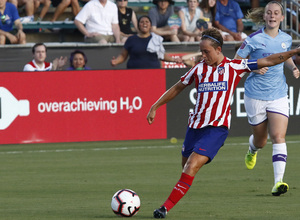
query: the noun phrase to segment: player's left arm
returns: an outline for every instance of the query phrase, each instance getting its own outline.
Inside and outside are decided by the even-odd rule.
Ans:
[[[296,79],[299,78],[300,72],[299,74],[299,70],[295,64],[292,58],[289,58],[289,59],[285,61],[285,65],[293,72],[293,75]]]

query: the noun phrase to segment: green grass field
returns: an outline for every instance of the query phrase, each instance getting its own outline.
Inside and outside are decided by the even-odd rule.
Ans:
[[[153,210],[161,205],[165,200],[178,180],[181,172],[181,145],[183,140],[179,140],[177,144],[171,144],[169,140],[147,140],[143,141],[132,141],[44,144],[12,145],[0,145],[0,219],[11,220],[43,220],[54,219],[58,220],[71,219],[121,219],[112,212],[110,205],[112,195],[119,189],[128,188],[137,192],[141,200],[141,208],[139,212],[133,219],[152,219]],[[290,190],[285,194],[279,197],[273,197],[270,192],[273,185],[273,170],[271,158],[272,148],[270,143],[259,153],[256,167],[252,170],[246,170],[244,163],[244,156],[248,148],[248,137],[234,138],[228,138],[224,146],[220,151],[213,162],[200,170],[189,192],[168,214],[167,219],[205,219],[248,220],[252,219],[263,220],[292,220],[299,219],[300,213],[300,165],[299,161],[300,149],[300,136],[287,136],[288,158],[285,180],[290,185]]]

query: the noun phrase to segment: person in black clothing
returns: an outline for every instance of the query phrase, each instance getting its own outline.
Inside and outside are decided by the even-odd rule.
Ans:
[[[135,30],[137,30],[137,18],[135,13],[132,9],[127,7],[128,1],[129,0],[117,0],[118,14],[119,23],[121,34],[121,42],[124,43],[127,39],[130,36],[137,33],[132,30],[132,24]]]

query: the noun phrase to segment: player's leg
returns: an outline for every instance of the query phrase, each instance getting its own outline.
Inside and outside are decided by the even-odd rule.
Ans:
[[[287,192],[288,188],[289,188],[287,184],[283,182],[283,178],[284,176],[286,166],[287,154],[287,147],[285,139],[286,132],[288,124],[288,118],[285,116],[281,114],[273,113],[269,112],[268,114],[269,122],[269,126],[270,138],[272,142],[273,146],[272,159],[273,163],[274,175],[274,186],[272,190],[272,194],[275,196],[279,196],[279,195],[284,193]]]
[[[185,163],[180,179],[174,187],[171,193],[168,198],[160,208],[155,210],[153,214],[155,218],[165,218],[167,212],[175,206],[187,192],[191,186],[193,181],[196,174],[204,164],[211,162],[219,150],[223,145],[228,135],[228,129],[225,127],[215,127],[210,126],[200,129],[194,129],[188,128],[182,151],[183,158],[182,159],[182,163],[186,162]],[[187,161],[184,159],[188,157]]]
[[[245,104],[245,108],[247,113],[248,119],[249,124],[251,125],[252,133],[252,134],[249,139],[249,148],[246,154],[245,159],[245,163],[247,168],[249,169],[253,169],[256,163],[257,151],[265,146],[267,142],[268,134],[268,124],[266,108],[266,101],[258,100],[250,98],[245,95],[244,98]]]
[[[188,159],[188,157],[182,156],[182,169],[183,169]]]

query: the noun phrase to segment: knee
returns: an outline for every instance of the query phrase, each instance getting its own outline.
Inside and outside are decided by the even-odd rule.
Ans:
[[[45,6],[50,6],[51,4],[51,0],[46,0],[44,3]]]
[[[275,135],[270,137],[272,144],[283,143],[285,143],[285,137],[280,135]]]

